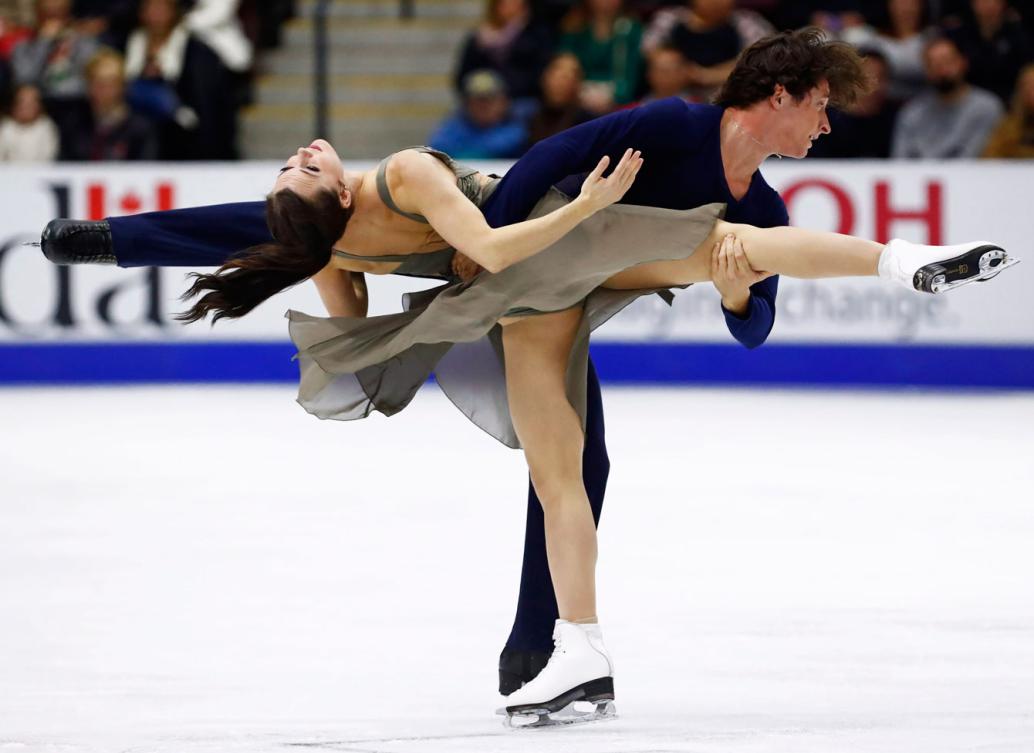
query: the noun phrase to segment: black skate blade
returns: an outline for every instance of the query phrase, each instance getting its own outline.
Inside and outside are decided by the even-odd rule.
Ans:
[[[942,293],[972,282],[987,281],[998,275],[1001,271],[1017,264],[1019,260],[1009,256],[1005,250],[993,244],[983,244],[973,248],[961,255],[945,261],[927,265],[916,272],[913,279],[913,284],[916,290],[932,293]]]
[[[24,246],[40,248],[42,244],[38,241],[33,241],[35,242],[26,242],[20,245]]]
[[[596,702],[582,701],[576,701],[555,712],[548,712],[541,709],[534,712],[525,712],[513,714],[508,714],[504,724],[509,728],[515,730],[562,726],[608,721],[617,718],[616,706],[612,700],[604,699]]]

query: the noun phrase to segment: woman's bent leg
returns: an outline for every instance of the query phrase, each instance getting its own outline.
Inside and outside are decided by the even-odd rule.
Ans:
[[[596,537],[594,522],[582,477],[583,434],[580,419],[567,398],[565,380],[570,349],[583,312],[579,308],[553,314],[525,317],[504,327],[503,334],[508,399],[514,426],[523,446],[532,481],[543,509],[547,555],[560,618],[571,621],[590,620],[596,617],[595,590]]]
[[[518,651],[535,651],[548,653],[551,649],[553,625],[558,616],[555,595],[548,566],[544,527],[543,509],[533,485],[529,483],[529,488],[523,564],[520,583],[520,596],[513,627],[506,648]],[[591,359],[588,366],[585,436],[581,462],[583,483],[587,494],[594,522],[598,526],[609,474],[610,465],[606,447],[604,421],[599,383]]]

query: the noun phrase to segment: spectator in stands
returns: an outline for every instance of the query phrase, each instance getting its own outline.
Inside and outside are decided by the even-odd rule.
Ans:
[[[948,31],[970,62],[968,77],[970,83],[993,92],[1007,105],[1010,100],[1020,68],[1032,59],[1032,45],[1019,17],[1009,6],[1006,0],[971,0],[972,20],[947,25]]]
[[[239,0],[198,0],[186,16],[186,27],[218,55],[223,64],[232,72],[240,74],[250,71],[253,60],[253,47],[246,35],[238,17]]]
[[[989,158],[1034,159],[1034,64],[1028,64],[1021,71],[1018,77],[1010,113],[1000,121],[989,140],[983,156]]]
[[[647,60],[646,76],[648,91],[638,104],[642,104],[671,96],[678,96],[691,100],[688,92],[689,78],[687,61],[679,49],[670,45],[662,45],[653,49]]]
[[[11,162],[52,162],[58,154],[59,137],[57,127],[44,111],[41,94],[38,88],[30,84],[25,84],[18,87],[14,94],[10,117],[0,122],[0,161]]]
[[[876,26],[868,24],[847,26],[841,33],[841,39],[861,48],[878,50],[889,62],[891,71],[890,97],[903,101],[915,95],[923,89],[925,82],[924,47],[930,36],[927,8],[923,0],[886,0],[886,24]]]
[[[72,14],[72,0],[37,0],[37,24],[32,37],[20,43],[13,49],[11,62],[15,85],[32,84],[40,90],[47,110],[63,134],[72,132],[81,121],[87,107],[86,100],[85,65],[97,50],[96,40],[77,31]]]
[[[148,116],[160,125],[161,154],[164,159],[198,159],[221,160],[236,158],[236,106],[233,77],[214,52],[189,31],[183,21],[183,15],[176,0],[143,0],[140,9],[140,26],[129,37],[126,55],[126,76],[130,83],[127,98],[134,109]]]
[[[735,0],[689,0],[688,5],[662,10],[657,13],[643,37],[643,53],[648,56],[658,47],[665,44],[680,49],[687,62],[688,91],[697,100],[708,100],[730,73],[741,49],[771,32],[772,28],[762,17],[752,11],[735,11]]]
[[[478,159],[492,159],[513,158],[519,156],[526,146],[528,134],[524,125],[512,112],[504,81],[498,73],[487,69],[470,72],[462,83],[463,105],[459,112],[445,120],[430,138],[428,144],[457,158]]]
[[[538,109],[530,119],[528,127],[530,145],[569,128],[592,119],[593,115],[581,105],[581,89],[583,81],[583,73],[581,65],[577,57],[570,53],[558,53],[550,62],[543,74],[541,86],[542,92]]]
[[[623,12],[623,0],[580,0],[563,23],[564,32],[560,39],[559,48],[576,56],[585,75],[582,91],[582,105],[595,114],[605,114],[618,106],[633,102],[642,73],[642,58],[641,53],[642,27],[640,23]]]
[[[538,95],[540,78],[555,48],[555,35],[551,29],[532,20],[531,13],[527,0],[487,0],[485,18],[477,29],[469,34],[462,47],[455,79],[456,90],[462,95],[463,83],[471,72],[484,69],[494,70],[503,78],[510,97],[522,105],[533,105]]]
[[[131,110],[125,100],[124,60],[118,52],[103,48],[87,65],[88,96],[90,104],[90,118],[81,129],[63,144],[62,160],[90,161],[154,160],[158,158],[158,145],[154,126],[151,122]]]
[[[994,94],[966,83],[967,60],[951,38],[941,36],[929,42],[924,53],[929,88],[903,107],[897,119],[893,140],[892,155],[896,158],[925,158],[940,159],[976,157],[981,155],[994,128],[1003,114],[1003,106]]]
[[[847,158],[884,159],[890,156],[895,123],[901,105],[889,96],[890,66],[886,58],[878,51],[864,51],[863,63],[867,76],[872,83],[872,88],[853,105],[842,111],[834,111],[830,113],[831,132],[816,141],[809,152],[808,158]]]

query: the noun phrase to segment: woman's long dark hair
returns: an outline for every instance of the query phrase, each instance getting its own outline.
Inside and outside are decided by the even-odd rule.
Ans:
[[[288,188],[266,196],[266,221],[275,241],[254,246],[235,254],[213,274],[191,273],[195,280],[180,299],[186,300],[207,291],[190,309],[174,317],[186,323],[197,321],[212,313],[213,324],[221,318],[237,318],[246,314],[271,296],[308,278],[320,271],[330,261],[333,244],[343,235],[353,207],[342,208],[337,192],[324,188],[308,200]]]

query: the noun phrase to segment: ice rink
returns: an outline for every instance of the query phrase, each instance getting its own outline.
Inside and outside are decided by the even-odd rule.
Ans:
[[[601,527],[600,616],[615,663],[619,720],[574,728],[508,731],[495,714],[496,660],[510,626],[517,591],[525,505],[523,458],[484,436],[431,387],[402,416],[346,424],[316,421],[294,404],[292,387],[179,387],[0,390],[0,753],[468,752],[603,753],[1031,753],[1034,749],[1034,395],[610,389],[604,395],[613,469]]]

